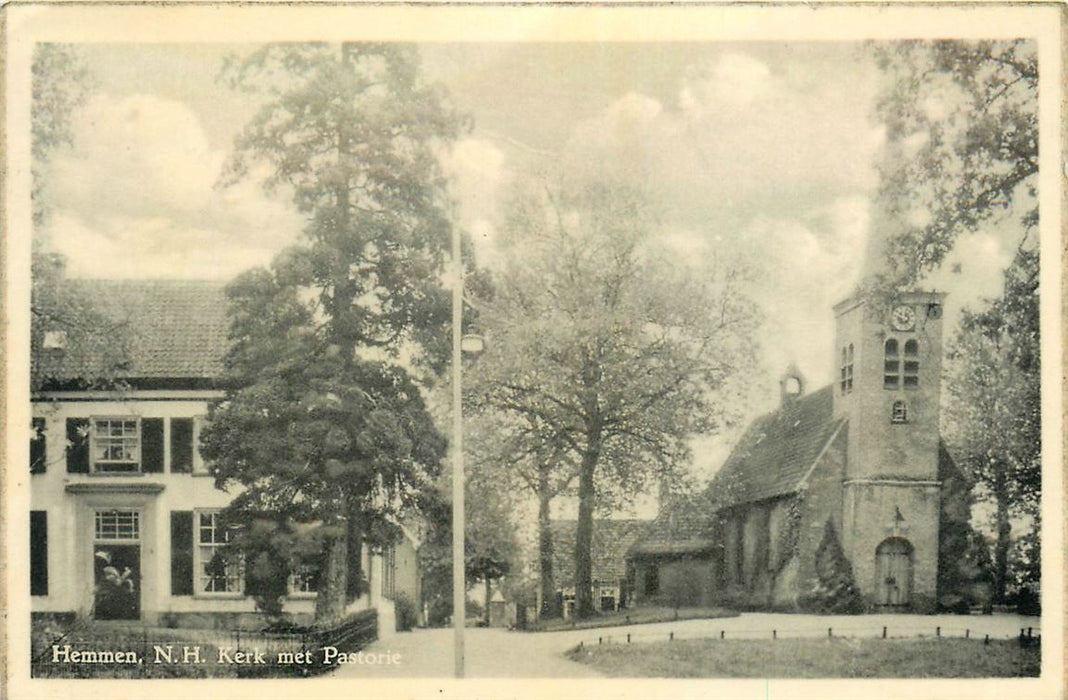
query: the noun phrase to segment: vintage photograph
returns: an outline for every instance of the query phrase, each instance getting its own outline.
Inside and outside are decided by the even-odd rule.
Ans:
[[[8,464],[7,489],[17,482],[29,507],[9,514],[7,536],[25,538],[24,591],[6,592],[27,622],[30,679],[326,679],[364,683],[384,679],[1035,679],[1043,675],[1043,634],[1062,622],[1043,581],[1043,506],[1061,495],[1043,488],[1051,415],[1042,409],[1046,338],[1050,271],[1060,270],[1040,186],[1040,79],[1048,70],[1036,35],[900,38],[640,40],[376,40],[355,37],[256,41],[35,41],[29,51],[29,233],[27,315],[29,404],[7,426],[29,464]]]

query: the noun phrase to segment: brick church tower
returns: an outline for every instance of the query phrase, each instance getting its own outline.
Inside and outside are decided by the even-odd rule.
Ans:
[[[939,409],[942,354],[942,293],[909,292],[900,294],[884,307],[878,308],[858,296],[836,304],[835,380],[833,390],[833,416],[848,419],[848,448],[843,480],[842,545],[852,564],[855,582],[871,604],[890,607],[907,606],[920,611],[934,608],[938,567],[940,495],[939,465],[940,457]]]

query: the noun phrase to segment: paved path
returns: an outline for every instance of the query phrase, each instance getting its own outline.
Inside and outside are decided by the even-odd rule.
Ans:
[[[571,645],[566,633],[533,633],[511,632],[499,629],[467,628],[465,636],[465,650],[466,678],[567,678],[600,677],[594,670],[565,658],[564,653]],[[453,633],[451,629],[421,629],[406,633],[400,633],[375,642],[363,651],[363,663],[342,665],[332,675],[337,678],[452,677],[454,672]],[[400,663],[384,663],[388,660],[396,660]]]
[[[727,639],[770,638],[774,629],[780,638],[826,636],[829,626],[836,636],[880,636],[885,625],[890,637],[934,636],[938,626],[943,636],[964,636],[967,629],[972,637],[1008,638],[1017,636],[1022,628],[1033,628],[1033,634],[1040,634],[1040,618],[1009,615],[963,616],[951,615],[886,615],[826,616],[762,613],[747,613],[737,617],[706,620],[693,620],[609,628],[537,633],[475,628],[469,628],[465,634],[467,677],[547,678],[597,677],[591,668],[566,660],[563,652],[579,644],[596,645],[599,637],[606,643],[625,643],[629,632],[633,643],[665,641],[672,632],[676,639],[697,638],[718,638],[723,630]],[[453,673],[453,633],[451,629],[432,629],[396,634],[377,641],[364,651],[365,662],[340,666],[335,677],[451,677]],[[373,655],[375,663],[368,663],[368,655]],[[400,663],[384,663],[388,657]]]

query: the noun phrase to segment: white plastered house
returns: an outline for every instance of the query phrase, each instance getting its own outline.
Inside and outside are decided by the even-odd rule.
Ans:
[[[32,396],[30,551],[31,610],[35,613],[132,620],[170,626],[246,627],[261,624],[253,599],[244,595],[244,582],[237,565],[221,565],[213,555],[225,542],[226,533],[217,526],[217,514],[233,496],[219,489],[197,448],[200,428],[212,402],[224,396],[219,382],[229,340],[223,284],[197,281],[122,281],[78,280],[71,283],[113,323],[122,340],[121,360],[109,368],[108,388],[95,388],[105,360],[99,351],[69,344],[61,328],[37,330],[33,362],[36,388]],[[384,618],[392,619],[392,599],[401,590],[417,601],[416,545],[407,539],[383,554],[372,554],[363,546],[361,563],[370,591],[352,603],[352,610],[376,606]],[[283,610],[299,621],[310,621],[316,598],[309,579],[292,578]],[[383,618],[380,624],[383,633],[393,627]]]

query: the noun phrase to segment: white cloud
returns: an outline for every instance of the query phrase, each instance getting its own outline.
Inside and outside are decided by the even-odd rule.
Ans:
[[[211,147],[198,117],[185,103],[137,93],[120,99],[104,95],[92,99],[77,122],[74,149],[56,157],[50,189],[55,209],[49,232],[55,246],[68,257],[70,270],[73,275],[100,277],[149,277],[228,278],[251,266],[269,262],[274,253],[297,238],[302,220],[289,205],[284,191],[272,199],[261,192],[257,177],[223,190],[214,187],[227,154]]]
[[[479,263],[483,265],[495,258],[496,251],[494,246],[496,230],[493,223],[497,218],[503,188],[509,177],[504,152],[490,141],[476,138],[465,138],[456,142],[450,150],[440,156],[445,173],[450,179],[450,188],[459,205],[459,222],[472,237],[477,250]]]
[[[725,103],[734,107],[744,107],[769,93],[773,88],[774,84],[769,67],[761,61],[742,53],[726,52],[711,66],[691,69],[691,79],[686,81],[680,92],[680,104],[684,110],[700,109],[709,104],[720,104]]]

